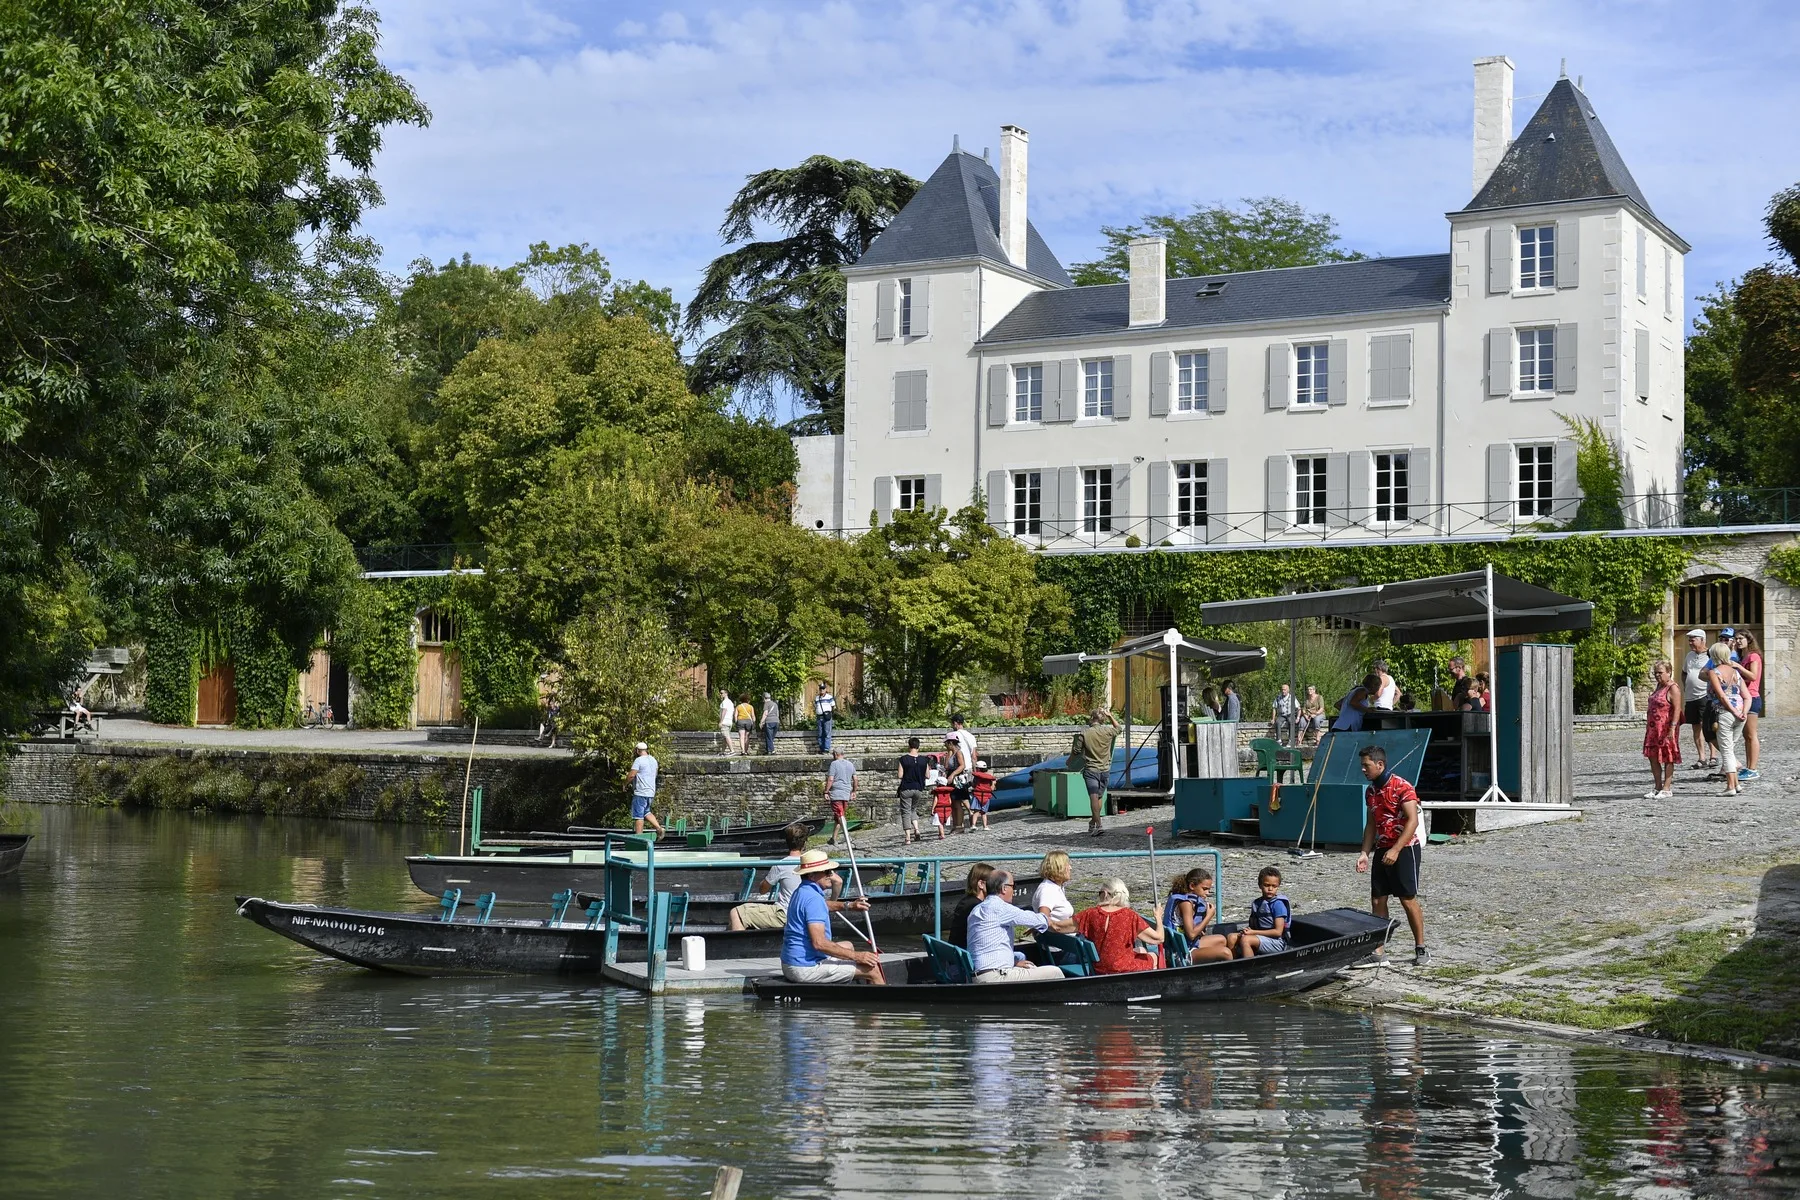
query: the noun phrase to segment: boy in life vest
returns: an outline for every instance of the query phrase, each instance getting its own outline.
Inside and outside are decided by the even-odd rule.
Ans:
[[[953,819],[953,790],[940,764],[941,759],[934,758],[933,764],[927,771],[926,786],[933,796],[933,818],[940,840],[947,838]]]
[[[989,828],[988,816],[997,780],[985,761],[980,761],[975,764],[970,804],[971,815],[970,826],[971,830],[977,826],[984,829]]]
[[[1288,949],[1287,930],[1292,911],[1292,904],[1280,891],[1282,876],[1278,868],[1271,866],[1264,868],[1258,875],[1259,896],[1252,902],[1249,925],[1236,935],[1234,950],[1237,958],[1248,958],[1256,955],[1277,953]]]

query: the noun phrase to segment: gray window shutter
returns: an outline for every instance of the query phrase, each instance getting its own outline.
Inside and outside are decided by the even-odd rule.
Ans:
[[[1126,420],[1130,418],[1131,410],[1131,355],[1116,355],[1113,360],[1113,414],[1115,420]]]
[[[1639,297],[1647,296],[1647,260],[1648,254],[1646,230],[1640,225],[1636,232],[1636,292]]]
[[[1272,455],[1266,459],[1265,534],[1272,536],[1280,533],[1288,526],[1291,514],[1291,480],[1293,469],[1290,457],[1286,455]]]
[[[876,337],[880,340],[890,340],[894,338],[897,319],[897,286],[894,280],[884,280],[877,283],[876,322]]]
[[[1640,328],[1635,331],[1635,384],[1637,398],[1646,401],[1650,398],[1650,334],[1648,330]]]
[[[1130,501],[1130,480],[1131,464],[1129,462],[1112,465],[1112,514],[1114,531],[1120,533],[1132,532],[1128,525],[1132,512]]]
[[[1487,451],[1487,479],[1488,521],[1497,524],[1510,524],[1512,520],[1513,477],[1515,470],[1515,458],[1513,448],[1509,443],[1489,444]]]
[[[1371,403],[1387,401],[1391,398],[1390,381],[1392,336],[1376,336],[1369,339],[1369,371],[1368,398]]]
[[[1496,226],[1489,230],[1489,265],[1488,294],[1502,294],[1510,292],[1512,287],[1512,258],[1515,235],[1512,226]]]
[[[1579,257],[1579,219],[1566,219],[1556,222],[1556,283],[1558,290],[1578,287]]]
[[[928,474],[925,478],[925,487],[924,503],[928,511],[943,507],[942,488],[942,474]]]
[[[1043,390],[1042,409],[1044,422],[1049,423],[1059,420],[1061,388],[1060,372],[1059,365],[1055,362],[1045,362],[1042,367],[1042,384]]]
[[[1510,328],[1496,328],[1490,330],[1487,336],[1487,396],[1492,397],[1506,397],[1512,393],[1513,334]]]
[[[1432,452],[1429,447],[1414,447],[1408,453],[1408,499],[1409,519],[1415,522],[1428,522],[1431,518],[1431,508],[1433,504],[1433,480],[1431,462]]]
[[[1151,417],[1164,417],[1169,413],[1172,353],[1165,351],[1151,353],[1149,365],[1149,389],[1148,412]]]
[[[1148,545],[1159,545],[1170,536],[1173,523],[1173,508],[1171,496],[1171,471],[1169,462],[1158,460],[1150,463],[1148,470]],[[1154,380],[1155,370],[1153,358],[1152,375]]]
[[[898,431],[919,431],[927,428],[927,414],[926,373],[921,371],[896,372],[894,379],[894,409],[893,430]]]
[[[1076,533],[1081,528],[1081,478],[1080,469],[1075,467],[1063,467],[1058,470],[1057,498],[1058,532],[1064,535]]]
[[[929,310],[930,278],[914,277],[912,283],[910,334],[915,337],[921,337],[929,333]]]
[[[1061,361],[1056,365],[1059,375],[1057,414],[1054,420],[1058,422],[1074,422],[1080,410],[1081,396],[1080,361],[1071,359]],[[1049,364],[1045,364],[1048,374]]]
[[[988,397],[987,422],[990,428],[1007,425],[1013,404],[1013,393],[1010,368],[1004,365],[989,366],[988,375]]]
[[[989,471],[987,475],[987,486],[986,507],[988,524],[1003,532],[1009,530],[1008,517],[1010,497],[1008,493],[1008,477],[1005,471]]]
[[[1349,504],[1347,487],[1348,455],[1340,453],[1327,456],[1326,469],[1327,525],[1333,528],[1339,528],[1348,524],[1348,510]]]
[[[1328,383],[1328,404],[1332,406],[1343,406],[1347,404],[1347,348],[1348,344],[1346,340],[1333,340],[1329,342]]]
[[[892,477],[882,476],[875,479],[875,503],[876,525],[885,526],[891,522],[894,508],[894,482]]]
[[[1389,344],[1389,399],[1396,401],[1411,400],[1412,334],[1391,335],[1387,340]]]
[[[1207,513],[1206,540],[1210,543],[1224,541],[1228,536],[1230,525],[1229,461],[1225,458],[1207,459]]]
[[[1288,343],[1278,343],[1269,345],[1267,352],[1266,410],[1284,410],[1288,407],[1290,394],[1288,381],[1290,348]]]
[[[1556,441],[1553,450],[1553,486],[1552,519],[1566,522],[1574,518],[1582,496],[1577,473],[1577,447],[1575,441],[1564,439]]]
[[[1567,393],[1577,391],[1577,326],[1573,323],[1563,323],[1556,326],[1554,354],[1554,384],[1556,393]]]
[[[1369,452],[1359,451],[1348,454],[1347,469],[1347,523],[1360,524],[1368,521],[1372,515],[1373,459]]]
[[[1219,414],[1226,411],[1228,372],[1228,349],[1223,347],[1208,350],[1209,388],[1207,410],[1213,414]]]

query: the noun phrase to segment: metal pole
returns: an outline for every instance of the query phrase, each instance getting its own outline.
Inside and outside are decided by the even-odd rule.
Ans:
[[[1498,705],[1498,669],[1494,623],[1494,597],[1493,566],[1490,561],[1486,566],[1485,596],[1490,685],[1487,693],[1488,699],[1490,754],[1490,784],[1479,801],[1484,803],[1496,797],[1503,802],[1510,800],[1499,785],[1498,764],[1498,732],[1500,715]]]
[[[1289,728],[1292,738],[1291,744],[1300,746],[1301,742],[1298,732],[1298,716],[1301,706],[1298,693],[1297,672],[1297,619],[1290,617],[1289,658],[1289,670],[1290,698],[1294,706],[1295,718],[1290,721]]]
[[[851,861],[852,875],[859,899],[867,899],[861,878],[853,845],[847,825],[847,818],[839,817],[839,826],[844,833],[848,855]],[[864,912],[865,920],[868,931],[867,936],[872,951],[879,952],[873,933],[871,913]]]
[[[459,828],[459,855],[467,855],[467,832],[468,800],[473,754],[479,730],[479,717],[477,713],[475,720],[465,771],[465,780]]]
[[[1175,780],[1183,776],[1181,769],[1184,750],[1181,739],[1186,729],[1180,724],[1178,647],[1172,643],[1169,647],[1169,702],[1164,716],[1168,724],[1168,741],[1176,761],[1168,765],[1168,776],[1170,780],[1170,797],[1174,796]],[[1130,787],[1131,777],[1128,767],[1126,786]]]

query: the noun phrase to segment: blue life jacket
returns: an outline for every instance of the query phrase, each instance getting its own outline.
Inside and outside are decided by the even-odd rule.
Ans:
[[[1198,895],[1187,893],[1172,893],[1166,899],[1163,914],[1163,924],[1173,929],[1182,929],[1177,912],[1177,906],[1182,900],[1195,904],[1196,914],[1200,911],[1202,903]]]
[[[1273,929],[1278,918],[1287,919],[1291,924],[1292,914],[1292,904],[1285,895],[1279,894],[1271,899],[1257,896],[1250,906],[1249,929],[1261,931]]]

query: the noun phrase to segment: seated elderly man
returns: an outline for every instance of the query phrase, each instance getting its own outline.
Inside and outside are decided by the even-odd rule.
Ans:
[[[1041,913],[1018,908],[1012,903],[1015,884],[1010,872],[998,868],[988,876],[986,886],[987,896],[971,911],[968,922],[968,948],[975,970],[975,983],[982,984],[1034,980],[1063,979],[1060,968],[1034,966],[1014,952],[1014,931],[1019,925],[1037,932],[1055,928],[1062,932],[1073,931],[1072,921],[1048,918]]]

